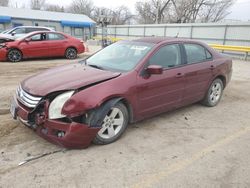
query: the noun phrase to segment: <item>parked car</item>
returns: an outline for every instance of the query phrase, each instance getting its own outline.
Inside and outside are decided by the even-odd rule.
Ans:
[[[223,91],[231,79],[232,69],[232,60],[222,55],[203,43],[191,40],[172,38],[144,38],[132,41],[121,41],[107,47],[77,64],[70,64],[54,68],[28,78],[21,82],[11,105],[11,112],[14,118],[18,118],[23,123],[34,130],[45,139],[65,147],[83,148],[88,146],[91,142],[98,144],[108,144],[117,140],[125,130],[128,123],[140,121],[146,118],[190,104],[198,102],[210,107],[216,106],[221,99]]]
[[[0,38],[5,37],[12,37],[10,38],[15,39],[23,36],[29,33],[37,31],[54,31],[53,29],[48,27],[32,26],[20,26],[1,32],[0,37]]]
[[[73,59],[77,58],[77,54],[83,53],[85,50],[85,46],[83,42],[75,38],[70,36],[63,33],[50,31],[39,31],[37,32],[33,32],[22,37],[14,41],[1,44],[0,49],[0,61],[5,61],[7,60],[13,62],[18,62],[24,59],[30,58],[47,57],[65,57],[68,59]]]
[[[0,37],[0,45],[3,43],[9,42],[13,42],[15,40],[11,37]]]

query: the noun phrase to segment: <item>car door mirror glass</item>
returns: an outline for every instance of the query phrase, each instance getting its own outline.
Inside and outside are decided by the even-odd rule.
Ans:
[[[159,65],[149,65],[146,69],[147,73],[151,75],[152,74],[162,74],[163,72],[163,67]]]
[[[11,34],[12,36],[16,35],[16,32],[14,30]]]

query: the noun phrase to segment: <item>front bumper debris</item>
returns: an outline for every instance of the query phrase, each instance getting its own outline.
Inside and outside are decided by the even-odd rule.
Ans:
[[[90,126],[85,124],[74,122],[65,122],[58,120],[50,120],[45,118],[43,121],[37,119],[33,122],[29,121],[29,117],[31,110],[22,104],[14,97],[11,107],[12,115],[14,119],[17,119],[25,125],[34,130],[37,134],[45,139],[50,142],[63,147],[68,148],[85,148],[89,146],[95,137],[97,133],[100,129],[99,127],[88,127]],[[38,122],[40,123],[33,123]]]

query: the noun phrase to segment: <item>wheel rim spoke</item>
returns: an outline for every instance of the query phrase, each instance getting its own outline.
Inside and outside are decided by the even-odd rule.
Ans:
[[[112,109],[112,111],[109,117],[115,118],[119,111],[117,108],[113,108],[115,109]]]
[[[108,129],[108,134],[110,138],[114,136],[115,136],[115,131],[113,126],[110,126]]]
[[[120,126],[122,125],[124,120],[122,119],[124,118],[120,118],[118,119],[114,119],[114,123],[112,124]]]
[[[102,134],[107,130],[107,127],[102,127],[99,132]]]

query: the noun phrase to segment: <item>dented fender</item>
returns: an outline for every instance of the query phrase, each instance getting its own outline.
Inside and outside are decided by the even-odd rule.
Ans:
[[[89,126],[92,127],[101,127],[102,125],[103,120],[108,113],[112,107],[113,107],[121,100],[123,99],[120,97],[116,98],[110,100],[106,102],[97,109],[94,110],[92,115],[93,115],[91,119],[90,118]]]
[[[63,114],[70,117],[78,115],[83,114],[90,110],[96,109],[99,107],[103,104],[111,99],[120,99],[118,100],[124,99],[130,104],[133,109],[136,105],[132,103],[132,101],[136,101],[135,99],[136,95],[133,94],[136,92],[135,89],[125,85],[131,85],[133,84],[123,81],[123,77],[121,76],[93,86],[84,89],[74,94],[64,105],[62,110],[62,114]],[[132,78],[130,82],[134,82]],[[123,85],[119,84],[121,83],[125,83]]]

